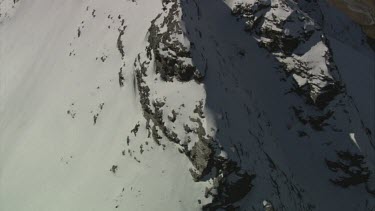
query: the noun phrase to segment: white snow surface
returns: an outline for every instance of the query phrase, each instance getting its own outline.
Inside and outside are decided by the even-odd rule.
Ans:
[[[144,49],[147,31],[151,21],[161,9],[161,1],[136,0],[138,2],[113,0],[109,1],[84,1],[37,0],[18,2],[14,8],[9,8],[13,14],[9,19],[1,19],[0,28],[0,107],[0,210],[4,211],[99,210],[127,210],[193,210],[199,208],[198,199],[205,203],[210,200],[203,197],[204,189],[203,184],[194,182],[189,172],[190,161],[179,153],[176,146],[166,141],[165,151],[146,138],[143,121],[136,138],[130,131],[136,123],[143,119],[142,111],[133,86],[133,70],[132,64],[138,52]],[[122,61],[116,43],[122,18],[128,27],[122,39],[125,46],[126,60]],[[125,87],[120,88],[118,82],[118,70],[125,61]],[[13,1],[1,1],[1,7],[5,4],[13,5]],[[110,171],[113,165],[119,166],[115,174]],[[128,135],[130,139],[130,147],[125,143]],[[97,121],[94,126],[93,118],[98,113]],[[140,144],[143,144],[144,152],[140,154]],[[101,56],[107,57],[105,63],[100,60]],[[80,38],[76,33],[79,27],[81,32]],[[104,103],[103,109],[98,108]],[[127,155],[122,155],[123,149]],[[133,157],[138,157],[139,163]],[[130,157],[128,150],[133,153]]]

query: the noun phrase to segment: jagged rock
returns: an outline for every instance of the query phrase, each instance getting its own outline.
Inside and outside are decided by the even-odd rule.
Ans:
[[[200,118],[205,118],[203,110],[203,101],[199,101],[199,105],[196,105],[196,106],[193,112],[198,114]]]
[[[265,211],[274,211],[274,209],[272,203],[266,200],[263,201],[263,206]]]
[[[168,118],[171,122],[175,122],[177,117],[177,114],[175,110],[172,110],[171,114],[169,116],[168,114]]]
[[[215,178],[213,187],[211,190],[207,190],[207,194],[214,196],[213,202],[203,207],[203,210],[216,210],[220,209],[231,210],[237,208],[233,204],[238,201],[245,197],[251,190],[253,186],[252,182],[256,175],[254,174],[251,175],[246,172],[241,171],[234,162],[223,161],[218,158],[215,162],[220,167],[221,171],[221,175]]]
[[[321,41],[316,39],[317,36],[324,37],[318,24],[305,13],[292,3],[284,2],[277,3],[268,1],[261,1],[257,0],[252,4],[236,4],[232,11],[233,15],[246,20],[246,30],[257,38],[260,46],[266,48],[270,53],[274,54],[283,67],[287,74],[292,74],[300,93],[303,93],[315,105],[320,108],[324,108],[340,92],[341,88],[335,76],[335,67],[330,50],[330,46],[325,40]],[[300,51],[301,47],[311,42],[315,42],[308,47],[303,47],[309,50]],[[322,55],[321,57],[313,56],[312,55],[318,55]]]
[[[200,178],[205,175],[210,171],[210,165],[212,165],[213,151],[210,145],[209,140],[203,139],[197,142],[196,142],[189,154],[190,160],[191,158],[192,163],[196,170],[191,170],[192,175],[197,182]]]
[[[365,164],[363,155],[354,154],[348,151],[337,151],[338,160],[336,161],[325,160],[328,167],[331,171],[336,172],[342,175],[337,178],[329,180],[335,184],[344,187],[354,186],[362,183],[366,183],[370,177],[370,173],[368,168]]]
[[[161,20],[160,15],[153,20],[150,27],[148,40],[150,44],[147,50],[149,56],[151,56],[151,52],[153,52],[156,67],[155,71],[160,74],[161,78],[165,81],[171,81],[175,78],[180,81],[189,81],[193,79],[198,82],[201,82],[203,76],[192,63],[191,54],[189,49],[190,47],[190,43],[183,43],[179,40],[184,40],[184,33],[181,27],[181,22],[179,18],[181,14],[181,10],[179,6],[179,2],[176,0],[172,0],[168,1],[163,1],[163,5],[169,5],[169,9],[167,9],[167,15]]]
[[[124,35],[125,31],[125,30],[127,26],[123,26],[122,28],[119,28],[119,35],[117,41],[117,47],[119,52],[120,52],[122,60],[124,58],[125,54],[124,50],[124,46],[122,42],[122,36]]]

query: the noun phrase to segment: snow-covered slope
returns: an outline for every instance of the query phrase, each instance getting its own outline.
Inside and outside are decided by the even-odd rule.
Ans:
[[[360,28],[341,13],[323,1],[259,0],[68,0],[42,0],[24,1],[0,0],[0,211],[39,210],[289,210],[373,210],[375,206],[374,87],[374,53],[368,45]]]

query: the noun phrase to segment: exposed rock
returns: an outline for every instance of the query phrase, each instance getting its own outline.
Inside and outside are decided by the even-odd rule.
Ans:
[[[274,211],[274,209],[272,203],[266,200],[263,201],[263,206],[265,211]]]
[[[265,48],[276,57],[281,64],[288,75],[292,75],[299,93],[304,95],[315,105],[320,108],[324,108],[340,92],[341,88],[335,75],[336,70],[328,42],[320,30],[320,26],[311,18],[294,4],[290,2],[283,2],[259,1],[252,3],[242,3],[235,5],[232,11],[233,15],[246,20],[246,26],[245,30],[252,34],[258,41],[260,46]]]
[[[234,210],[238,208],[233,204],[240,200],[248,194],[251,190],[253,186],[252,183],[253,179],[257,176],[254,174],[249,174],[241,170],[237,167],[236,163],[220,158],[215,158],[215,165],[219,170],[214,180],[214,185],[211,189],[207,189],[206,194],[214,197],[212,203],[208,204],[202,208],[205,210],[216,210],[220,209],[229,210]]]
[[[156,73],[159,73],[161,77],[164,81],[171,81],[175,78],[180,81],[189,81],[194,79],[199,83],[203,77],[197,68],[192,63],[191,54],[189,49],[190,47],[190,43],[183,43],[179,40],[183,40],[185,35],[181,27],[181,20],[180,22],[181,11],[178,0],[172,0],[168,1],[163,1],[164,5],[169,5],[169,9],[167,9],[167,15],[161,20],[160,15],[153,20],[150,27],[148,40],[150,44],[147,50],[150,57],[152,51],[155,59]]]
[[[118,168],[118,166],[117,165],[113,165],[110,170],[112,172],[115,174]]]
[[[203,110],[203,101],[199,101],[199,105],[196,105],[196,106],[193,112],[198,114],[200,118],[205,118]]]
[[[134,133],[134,136],[136,136],[139,129],[140,125],[138,122],[133,129],[132,128],[131,133]]]
[[[196,169],[196,171],[192,170],[189,171],[193,174],[192,175],[197,182],[200,178],[205,175],[210,171],[209,166],[212,165],[213,151],[210,146],[209,140],[204,139],[197,142],[196,142],[189,154],[190,159],[192,163]]]
[[[363,155],[354,154],[348,151],[337,151],[338,161],[331,161],[326,159],[326,163],[328,167],[331,171],[335,172],[343,176],[338,176],[338,178],[333,179],[329,180],[336,185],[341,186],[345,188],[350,186],[354,186],[362,183],[366,183],[370,176],[369,168],[365,164]]]
[[[168,116],[168,118],[171,122],[175,122],[176,120],[177,114],[175,110],[172,110],[171,114]]]
[[[122,28],[119,28],[119,35],[117,41],[117,47],[121,55],[122,59],[124,58],[125,54],[124,50],[124,46],[122,42],[122,37],[124,34],[125,30],[127,26],[123,26]]]

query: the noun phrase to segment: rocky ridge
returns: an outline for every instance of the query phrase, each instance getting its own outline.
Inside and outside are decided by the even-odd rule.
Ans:
[[[254,35],[258,41],[260,46],[265,48],[273,54],[282,65],[287,74],[292,76],[296,85],[296,91],[306,96],[315,105],[321,108],[325,107],[335,96],[341,92],[340,81],[328,42],[318,23],[306,13],[299,8],[298,4],[292,1],[267,1],[262,0],[236,4],[232,12],[234,16],[245,19],[246,23],[246,31]]]

